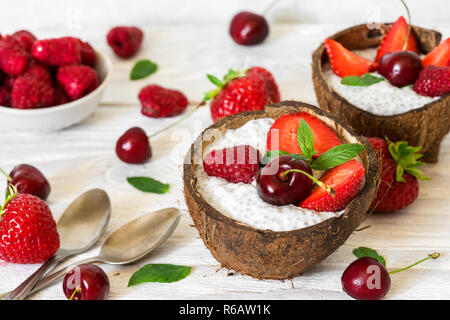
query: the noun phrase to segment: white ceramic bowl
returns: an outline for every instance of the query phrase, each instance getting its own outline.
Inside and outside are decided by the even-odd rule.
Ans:
[[[40,132],[60,130],[71,126],[80,122],[91,114],[97,107],[102,97],[104,91],[110,79],[112,71],[112,65],[110,60],[107,56],[96,50],[97,60],[95,68],[99,77],[100,85],[94,91],[83,97],[65,104],[51,107],[34,109],[18,109],[0,106],[0,130],[15,130]]]

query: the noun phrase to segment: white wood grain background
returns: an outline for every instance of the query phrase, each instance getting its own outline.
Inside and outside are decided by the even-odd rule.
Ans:
[[[113,208],[112,219],[104,238],[124,223],[147,212],[170,206],[185,208],[180,167],[185,152],[198,133],[211,123],[208,108],[200,109],[189,121],[152,141],[154,156],[146,165],[125,165],[116,158],[114,148],[116,139],[130,126],[141,126],[151,133],[177,119],[152,119],[141,116],[136,96],[143,85],[154,83],[183,90],[194,105],[210,87],[205,77],[206,73],[221,75],[229,68],[243,68],[255,65],[263,66],[272,71],[279,85],[283,99],[294,99],[316,104],[310,71],[311,53],[326,36],[352,24],[365,22],[374,10],[380,14],[380,20],[391,20],[403,13],[401,5],[393,1],[337,1],[281,1],[270,15],[272,33],[263,45],[247,48],[237,46],[227,37],[228,22],[232,14],[242,9],[261,11],[269,1],[174,1],[95,1],[95,7],[91,1],[20,1],[0,12],[1,34],[27,27],[41,37],[66,34],[78,35],[92,42],[94,46],[110,55],[114,63],[113,77],[99,108],[93,115],[77,126],[56,133],[40,134],[0,131],[0,167],[8,171],[18,163],[30,163],[40,168],[49,179],[52,187],[49,203],[56,220],[70,202],[82,192],[95,187],[104,188],[110,196]],[[387,215],[373,215],[363,224],[371,228],[353,234],[341,248],[305,275],[290,281],[261,281],[238,275],[228,276],[202,243],[188,213],[184,212],[178,228],[166,244],[149,257],[135,265],[122,267],[102,266],[111,280],[111,299],[349,299],[341,290],[340,277],[344,269],[354,258],[351,252],[356,246],[370,246],[385,256],[390,268],[399,268],[417,260],[436,249],[443,255],[440,259],[426,262],[409,271],[392,276],[392,287],[387,299],[448,299],[450,295],[450,136],[443,141],[439,164],[425,166],[423,171],[434,180],[421,182],[419,199],[403,212]],[[115,24],[135,24],[145,27],[146,36],[142,50],[137,56],[127,61],[116,59],[106,46],[104,38],[108,29]],[[194,271],[188,278],[173,284],[147,284],[127,289],[128,278],[141,266],[149,262],[191,265]],[[417,24],[439,29],[445,37],[450,36],[448,1],[411,1],[409,3]],[[125,177],[138,174],[150,176],[171,184],[171,193],[164,195],[144,194],[127,185]],[[0,292],[12,289],[34,271],[38,266],[5,264],[0,261]],[[130,83],[128,75],[133,63],[140,58],[149,58],[159,64],[159,71],[147,79]],[[35,295],[33,299],[64,299],[60,283]],[[97,247],[79,258],[95,255]]]

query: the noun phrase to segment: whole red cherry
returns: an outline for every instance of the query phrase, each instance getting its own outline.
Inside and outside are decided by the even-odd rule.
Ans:
[[[269,28],[268,24],[266,20],[263,16],[250,12],[244,11],[245,12],[240,12],[234,16],[230,24],[229,33],[234,41],[239,44],[248,46],[251,45],[255,45],[261,43],[265,40],[269,33]]]
[[[352,297],[359,300],[378,300],[383,298],[388,293],[391,284],[391,280],[388,272],[384,266],[376,259],[369,257],[364,257],[356,260],[349,265],[344,272],[341,279],[343,290]]]
[[[420,57],[415,52],[409,51],[398,51],[385,54],[380,60],[378,68],[378,72],[388,80],[391,84],[395,86],[400,87],[406,86],[412,84],[417,80],[422,69],[422,63]]]
[[[118,140],[116,144],[116,153],[119,158],[123,161],[127,163],[134,164],[138,164],[143,163],[149,160],[152,154],[149,139],[145,131],[138,127],[134,127],[127,130]]]
[[[292,169],[301,170],[311,175],[313,174],[307,163],[303,160],[295,159],[288,155],[284,155],[271,160],[265,167],[261,169],[256,178],[257,184],[257,191],[260,197],[266,202],[274,205],[281,206],[291,204],[298,204],[308,196],[311,192],[313,182],[312,180],[300,172],[290,172],[286,174],[285,172]]]
[[[63,282],[63,290],[66,297],[71,300],[104,300],[108,297],[110,289],[109,279],[103,270],[97,266],[92,264],[83,264],[77,266],[68,273],[66,275]]]
[[[17,188],[18,193],[31,194],[36,196],[40,198],[45,201],[48,197],[51,190],[50,184],[44,175],[38,169],[33,166],[26,164],[20,164],[11,171],[9,175],[13,179],[9,182]]]

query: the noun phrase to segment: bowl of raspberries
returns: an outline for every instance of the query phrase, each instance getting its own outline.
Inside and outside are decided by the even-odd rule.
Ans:
[[[111,71],[111,61],[100,52],[93,49],[90,44],[74,37],[66,37],[47,39],[37,39],[30,31],[22,30],[9,35],[0,35],[0,130],[54,131],[66,128],[80,122],[92,113],[98,105],[109,79]]]

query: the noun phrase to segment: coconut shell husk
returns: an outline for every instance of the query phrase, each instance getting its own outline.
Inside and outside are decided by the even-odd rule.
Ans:
[[[422,146],[423,161],[433,163],[437,162],[441,140],[450,131],[450,94],[443,96],[437,100],[420,108],[396,115],[384,116],[376,115],[361,109],[349,102],[341,96],[327,83],[322,70],[322,66],[328,59],[323,42],[314,52],[312,58],[312,76],[316,95],[320,109],[331,112],[354,128],[356,132],[367,137],[375,136],[380,137],[387,137],[393,141],[403,140],[414,146]],[[390,24],[381,24],[381,30],[370,30],[365,24],[349,28],[330,37],[339,42],[349,50],[362,50],[371,47],[376,47],[380,44],[382,37],[389,29]],[[432,30],[413,26],[412,30],[417,38],[421,52],[425,54],[429,52],[439,44],[441,37],[439,32]]]
[[[367,217],[369,207],[376,193],[379,182],[379,169],[377,157],[366,138],[359,136],[347,125],[335,117],[313,106],[300,102],[286,101],[265,107],[262,111],[245,112],[221,119],[204,131],[192,145],[185,159],[183,180],[185,198],[190,214],[199,233],[204,243],[215,258],[225,268],[259,279],[288,279],[298,276],[320,262],[336,250]],[[367,148],[359,155],[365,168],[365,181],[362,189],[358,195],[350,202],[342,216],[331,218],[312,226],[292,231],[280,232],[256,229],[232,219],[221,213],[208,203],[197,190],[195,171],[197,166],[201,166],[205,148],[214,140],[209,141],[211,130],[218,130],[222,133],[229,129],[237,129],[250,120],[262,118],[271,118],[275,119],[283,115],[300,111],[307,112],[319,118],[335,131],[343,143],[361,143]]]

